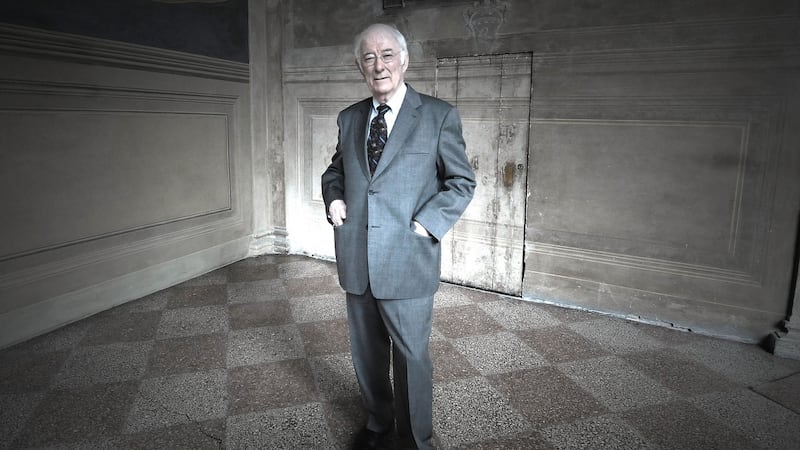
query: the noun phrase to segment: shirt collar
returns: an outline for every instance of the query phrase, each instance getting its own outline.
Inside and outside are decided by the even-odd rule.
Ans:
[[[392,113],[397,114],[400,109],[404,100],[407,90],[407,86],[404,82],[399,87],[397,91],[386,103],[390,108]],[[372,102],[373,104],[373,109],[376,110],[380,103],[373,98]]]

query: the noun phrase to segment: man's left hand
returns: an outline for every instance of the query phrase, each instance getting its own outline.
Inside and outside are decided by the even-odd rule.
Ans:
[[[427,229],[418,222],[415,220],[413,221],[414,227],[414,232],[419,235],[422,236],[426,237],[430,237],[430,234]]]

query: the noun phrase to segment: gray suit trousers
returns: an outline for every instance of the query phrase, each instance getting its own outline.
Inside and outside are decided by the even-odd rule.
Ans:
[[[388,432],[392,430],[395,420],[401,445],[412,445],[424,450],[432,448],[432,383],[433,368],[428,349],[432,321],[433,295],[419,298],[388,300],[375,300],[370,288],[362,295],[347,293],[347,312],[353,362],[368,417],[366,427],[375,432]],[[393,363],[394,391],[389,378],[390,355]]]

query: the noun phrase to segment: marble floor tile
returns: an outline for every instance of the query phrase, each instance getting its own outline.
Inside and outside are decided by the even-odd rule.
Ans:
[[[233,367],[300,358],[305,356],[302,340],[296,324],[255,328],[231,331],[228,338],[227,367]]]
[[[337,448],[344,449],[350,448],[350,445],[355,436],[356,432],[362,427],[366,419],[366,415],[363,409],[360,394],[349,398],[338,398],[326,401],[322,403],[324,415],[333,440],[337,443]]]
[[[553,448],[561,450],[572,449],[642,449],[655,450],[659,448],[646,440],[639,432],[620,418],[613,415],[600,416],[584,418],[570,423],[555,425],[544,429],[540,432],[544,438]]]
[[[439,289],[436,293],[434,299],[434,308],[439,308],[469,305],[474,304],[476,295],[468,290],[449,283],[441,283]],[[496,301],[498,297],[489,294],[492,301]]]
[[[611,411],[617,412],[644,406],[667,403],[678,400],[678,395],[666,387],[637,370],[618,357],[611,356],[558,364],[558,368]]]
[[[676,351],[668,349],[627,354],[620,357],[626,362],[641,372],[679,394],[687,397],[710,392],[735,390],[738,386],[718,373],[695,361],[686,358]]]
[[[345,295],[336,293],[338,294],[331,294],[293,298],[289,301],[294,321],[298,323],[314,322],[318,321],[338,319],[343,319],[347,317]]]
[[[510,332],[501,332],[496,334],[469,336],[453,340],[453,346],[469,360],[470,364],[483,374],[487,375],[531,368],[545,364],[544,358],[533,350],[514,334]]]
[[[293,323],[291,304],[285,300],[276,300],[278,301],[266,302],[238,303],[229,305],[228,310],[229,325],[231,330],[238,330],[250,328],[278,325],[285,325]]]
[[[103,313],[92,318],[90,326],[81,342],[85,346],[121,342],[144,341],[153,339],[157,331],[161,316],[161,311],[133,312],[122,314],[113,310],[108,313]]]
[[[349,333],[346,319],[340,319],[324,320],[312,322],[299,323],[298,328],[301,334],[306,355],[313,356],[342,353],[350,351]]]
[[[226,438],[227,448],[234,449],[248,448],[279,449],[301,448],[316,449],[332,449],[336,448],[335,442],[332,438],[326,422],[322,405],[318,403],[310,403],[301,405],[228,417]]]
[[[480,375],[479,370],[471,365],[467,357],[456,349],[453,344],[445,340],[438,340],[430,342],[429,349],[434,368],[434,381],[437,382],[449,381],[457,379],[470,378]]]
[[[488,376],[489,382],[503,395],[508,399],[508,403],[526,419],[535,429],[539,429],[556,424],[569,422],[586,417],[591,417],[605,414],[610,411],[576,383],[570,379],[556,368],[551,366],[534,368]]]
[[[215,305],[222,305],[227,304],[227,289],[226,285],[212,284],[211,285],[187,286],[178,286],[170,290],[171,294],[166,305],[167,309],[185,308]]]
[[[264,280],[246,282],[227,283],[227,293],[230,304],[258,302],[267,302],[288,300],[289,297],[283,279],[270,279]]]
[[[12,443],[28,422],[37,406],[46,395],[44,391],[28,393],[10,394],[0,393],[0,422],[0,448],[11,448]]]
[[[269,255],[251,257],[0,351],[0,449],[88,449],[167,448],[206,449],[279,448],[347,449],[366,418],[350,355],[344,291],[339,287],[334,263],[297,255]],[[430,350],[434,368],[434,440],[439,449],[542,449],[789,448],[800,439],[800,361],[777,358],[761,348],[591,312],[528,301],[442,282],[435,298]],[[400,441],[392,435],[390,450]]]
[[[360,392],[353,365],[352,359],[349,353],[343,353],[339,354],[313,357],[309,359],[316,383],[323,400],[331,401],[337,399],[358,396]]]
[[[560,325],[560,321],[552,317],[543,309],[534,304],[518,300],[501,300],[503,301],[488,302],[479,304],[480,308],[506,329],[512,331],[536,329]]]
[[[335,295],[344,301],[345,296],[339,285],[337,276],[332,275],[327,275],[323,276],[319,276],[303,278],[292,278],[284,279],[287,292],[290,298],[303,298],[319,296],[331,296]]]
[[[122,433],[127,415],[136,396],[137,382],[130,382],[99,384],[75,389],[55,389],[48,392],[35,409],[26,425],[18,434],[11,448],[39,447],[79,442],[104,437],[112,437]]]
[[[126,432],[136,432],[177,425],[227,417],[226,387],[228,375],[224,369],[180,374],[149,378],[142,380],[132,407],[126,421]]]
[[[488,334],[502,330],[502,326],[498,323],[478,306],[473,304],[468,305],[434,309],[433,322],[434,327],[447,338],[455,338],[474,335]]]
[[[741,389],[736,391],[726,392],[716,392],[694,397],[690,400],[694,407],[698,408],[710,417],[745,436],[762,448],[790,448],[795,444],[800,442],[800,415],[781,405],[749,389]]]
[[[60,370],[70,355],[70,351],[33,352],[20,349],[8,349],[0,353],[0,394],[9,394],[42,391],[47,389],[55,376]]]
[[[755,386],[783,378],[792,374],[800,372],[800,361],[778,358],[764,351],[761,347],[716,339],[700,338],[688,344],[676,346],[675,350],[721,374],[731,381],[748,386]]]
[[[181,449],[204,450],[218,450],[224,447],[226,436],[225,419],[215,419],[206,421],[196,421],[147,430],[119,436],[115,439],[111,448],[118,449]]]
[[[229,370],[227,384],[227,397],[229,405],[230,414],[236,415],[269,409],[278,408],[318,401],[319,397],[308,360],[304,359],[288,360],[236,367]]]
[[[112,383],[138,379],[145,373],[149,354],[153,345],[153,341],[142,341],[144,342],[117,343],[78,348],[72,353],[54,379],[52,385],[62,388],[71,388],[91,385],[101,383]]]
[[[155,341],[150,356],[145,377],[153,377],[165,375],[225,368],[226,364],[227,334],[216,333],[194,336],[159,340]]]
[[[787,408],[795,413],[800,414],[800,372],[794,374],[778,380],[753,387],[753,390],[767,398]]]
[[[479,377],[446,382],[434,385],[434,427],[441,446],[447,448],[478,442],[488,439],[499,438],[520,433],[530,429],[530,424],[517,412],[508,405],[503,396],[484,379]]]
[[[273,263],[261,263],[257,261],[244,260],[228,266],[227,271],[227,281],[232,282],[260,281],[265,280],[270,280],[279,278],[279,274],[277,265]]]
[[[600,317],[592,321],[568,324],[569,328],[611,353],[620,354],[664,348],[665,344],[654,338],[640,331],[638,327],[633,324],[618,318]]]
[[[222,305],[206,306],[164,310],[158,328],[156,339],[162,339],[180,337],[193,336],[202,334],[223,333],[229,331],[229,322],[227,312],[227,307]]]
[[[610,353],[592,341],[575,332],[565,325],[519,331],[514,333],[531,348],[543,357],[548,363],[556,363],[594,358],[609,355]]]
[[[684,402],[677,402],[663,405],[645,407],[623,413],[622,417],[644,437],[661,448],[706,449],[725,450],[729,449],[754,450],[760,447],[748,441],[745,436],[739,433],[734,429],[719,423],[701,411]]]
[[[278,264],[278,270],[281,278],[298,278],[321,277],[335,276],[337,272],[335,263],[327,261],[308,259],[302,259]]]

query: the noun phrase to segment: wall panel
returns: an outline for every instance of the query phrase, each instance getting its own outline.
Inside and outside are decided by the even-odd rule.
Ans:
[[[452,281],[466,282],[491,271],[511,273],[521,265],[488,257],[502,248],[525,252],[522,296],[750,342],[764,338],[790,311],[800,200],[797,117],[800,110],[800,48],[797,1],[783,0],[599,2],[548,0],[511,0],[479,2],[411,2],[388,13],[342,15],[331,29],[329,17],[303,7],[307,2],[295,2],[286,10],[284,76],[287,117],[286,158],[298,158],[287,172],[287,200],[305,206],[300,186],[309,177],[318,184],[318,174],[299,170],[310,154],[324,164],[325,142],[335,139],[331,130],[336,109],[367,95],[352,64],[351,36],[371,21],[394,23],[409,39],[410,69],[405,78],[421,92],[432,92],[430,80],[442,79],[440,95],[458,100],[466,122],[467,147],[490,147],[506,108],[479,115],[481,101],[471,103],[464,97],[489,92],[501,76],[476,63],[474,83],[456,96],[456,80],[437,61],[493,58],[514,54],[532,54],[531,122],[528,158],[520,178],[527,180],[524,227],[511,227],[485,213],[462,219],[456,228],[470,243],[469,271],[443,269],[467,276]],[[294,243],[330,243],[329,228],[317,205],[287,210],[287,221],[303,232],[291,236]],[[479,160],[484,188],[506,175]],[[363,2],[344,0],[345,8],[364,11]],[[502,239],[480,227],[482,221],[503,232]],[[479,198],[473,211],[485,211]],[[512,197],[504,193],[496,199],[509,202]]]
[[[526,271],[523,295],[618,314],[633,314],[640,319],[749,340],[761,339],[785,315],[791,272],[773,267],[791,268],[791,259],[771,243],[770,226],[775,223],[792,223],[796,218],[775,203],[775,190],[792,188],[775,184],[790,167],[783,164],[785,111],[793,107],[778,92],[789,87],[787,75],[755,71],[739,59],[727,72],[708,68],[705,61],[693,71],[685,70],[695,55],[688,54],[681,71],[669,71],[650,52],[632,52],[625,56],[588,55],[573,65],[560,58],[541,60],[535,78],[528,214],[526,229]]]
[[[15,147],[5,152],[0,172],[5,186],[7,219],[0,226],[0,235],[20,237],[0,243],[0,260],[71,244],[231,209],[231,185],[226,116],[220,115],[143,111],[20,110],[4,109],[0,111],[0,131]]]
[[[291,251],[297,253],[313,255],[327,259],[334,259],[333,232],[326,219],[324,204],[321,191],[321,176],[329,164],[335,151],[338,133],[337,120],[338,112],[361,98],[364,89],[359,84],[343,85],[338,91],[340,95],[334,98],[325,98],[306,85],[288,86],[286,125],[292,130],[284,143],[286,151],[286,175],[287,203],[292,211],[287,216],[287,227]],[[347,93],[352,94],[351,98],[346,97]]]
[[[0,132],[4,136],[0,156],[0,208],[5,218],[0,224],[0,344],[4,346],[177,283],[247,256],[251,235],[251,167],[247,70],[242,64],[30,29],[0,26]],[[70,52],[81,46],[95,49],[91,52]],[[157,62],[170,57],[171,65],[159,66]]]

